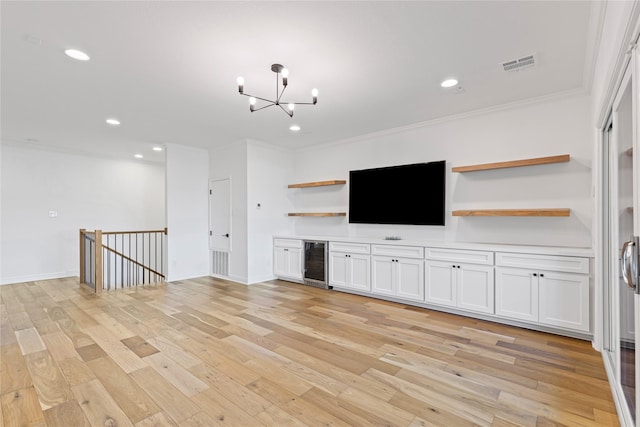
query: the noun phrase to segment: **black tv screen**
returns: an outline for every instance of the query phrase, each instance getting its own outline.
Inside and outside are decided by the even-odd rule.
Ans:
[[[361,170],[350,171],[349,190],[349,223],[376,224],[436,225],[445,226],[445,161],[432,162]]]

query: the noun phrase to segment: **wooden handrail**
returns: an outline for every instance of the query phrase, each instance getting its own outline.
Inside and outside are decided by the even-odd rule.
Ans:
[[[105,245],[102,245],[102,249],[103,248],[137,265],[163,278],[165,277],[164,275],[154,270],[149,267],[144,265],[133,259]]]
[[[132,234],[153,233],[162,233],[167,234],[169,229],[165,228],[161,230],[151,230],[129,231],[112,231],[108,232],[104,231],[103,230],[102,235],[125,234]]]

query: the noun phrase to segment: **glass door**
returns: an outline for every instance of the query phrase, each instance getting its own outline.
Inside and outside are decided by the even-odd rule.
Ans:
[[[608,205],[603,219],[608,238],[608,243],[605,249],[607,275],[608,279],[604,285],[604,312],[603,348],[613,369],[616,383],[615,387],[619,392],[620,400],[624,398],[629,416],[635,420],[636,410],[636,391],[635,312],[635,292],[626,282],[637,282],[637,236],[640,230],[636,229],[637,204],[634,168],[634,149],[633,126],[633,104],[631,74],[630,69],[624,79],[614,103],[610,120],[604,135],[605,152],[608,157],[605,167],[605,199]]]

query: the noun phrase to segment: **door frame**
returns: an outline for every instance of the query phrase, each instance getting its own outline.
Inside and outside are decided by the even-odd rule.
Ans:
[[[627,407],[625,398],[619,385],[615,380],[613,367],[603,350],[604,304],[603,288],[608,278],[604,277],[607,272],[603,263],[609,261],[604,259],[605,254],[603,248],[607,243],[604,210],[604,188],[605,178],[603,169],[604,153],[604,135],[612,113],[614,104],[629,68],[632,73],[634,119],[633,123],[634,171],[634,182],[636,186],[634,197],[634,206],[638,204],[638,192],[640,188],[637,171],[640,140],[640,106],[637,101],[640,94],[640,55],[637,44],[640,33],[640,6],[636,3],[631,11],[629,20],[624,32],[611,77],[601,102],[599,113],[596,117],[596,143],[594,149],[594,164],[593,184],[595,194],[594,249],[595,254],[594,277],[594,334],[593,345],[595,349],[602,352],[603,360],[621,425],[631,427],[635,425]],[[640,343],[640,296],[636,295],[635,304],[636,343]],[[640,424],[640,392],[636,392],[636,418]],[[636,357],[636,384],[640,385],[640,357]],[[636,208],[634,215],[634,225],[636,233],[640,234],[639,216]],[[619,302],[617,297],[612,295],[614,302],[614,311],[617,315]],[[614,330],[620,326],[615,325]]]

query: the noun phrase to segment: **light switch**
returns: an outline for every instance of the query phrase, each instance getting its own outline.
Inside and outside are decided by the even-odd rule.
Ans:
[[[52,210],[48,212],[48,216],[51,218],[53,218],[58,216],[58,212]]]

